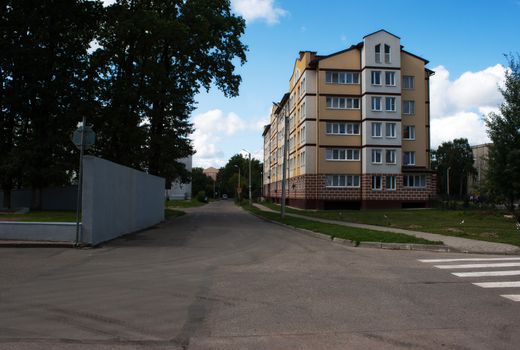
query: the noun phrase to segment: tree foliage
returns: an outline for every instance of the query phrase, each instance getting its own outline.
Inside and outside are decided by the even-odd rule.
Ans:
[[[200,192],[204,192],[206,196],[213,198],[214,193],[213,193],[215,182],[211,177],[203,173],[203,168],[196,167],[192,169],[191,175],[192,193],[196,194]]]
[[[235,64],[244,64],[246,48],[239,40],[245,29],[244,19],[231,13],[229,0],[119,0],[105,8],[100,1],[76,0],[62,1],[7,0],[0,4],[0,181],[5,194],[15,187],[28,185],[36,189],[70,182],[73,174],[77,174],[77,152],[69,139],[78,122],[85,115],[97,134],[97,145],[90,151],[95,155],[167,178],[167,184],[175,179],[185,180],[189,175],[182,164],[175,160],[194,154],[189,136],[193,130],[188,118],[194,107],[194,97],[201,90],[215,86],[229,97],[237,95],[241,78],[235,71]],[[94,38],[98,49],[88,52]]]
[[[506,72],[504,88],[499,89],[505,101],[500,105],[500,113],[490,113],[486,121],[487,131],[492,143],[490,146],[488,158],[489,162],[487,176],[491,193],[506,203],[507,203],[510,209],[514,210],[514,203],[520,199],[520,57],[517,53],[516,57],[512,55],[507,56],[509,63],[509,68]]]
[[[434,153],[434,161],[432,165],[437,171],[437,176],[441,193],[448,193],[451,195],[457,194],[461,199],[467,192],[468,176],[474,176],[476,171],[473,165],[473,154],[467,139],[463,138],[459,138],[452,141],[442,143]],[[447,188],[448,178],[448,168],[449,170],[449,192]]]
[[[70,172],[74,167],[73,146],[70,141],[70,136],[81,117],[86,73],[88,65],[87,49],[96,32],[99,14],[102,8],[101,3],[96,1],[17,1],[3,1],[0,10],[0,82],[1,86],[0,151],[0,169],[3,190],[7,197],[14,186],[28,185],[37,190],[50,185],[60,185],[70,181]],[[6,198],[8,207],[10,198]]]
[[[249,160],[240,154],[236,154],[230,158],[226,165],[220,169],[217,175],[217,187],[219,190],[220,194],[226,194],[230,196],[237,196],[238,179],[239,173],[238,169],[240,169],[240,178],[241,198],[248,198]],[[261,196],[261,187],[263,166],[259,160],[252,158],[251,163],[251,179],[252,197]]]

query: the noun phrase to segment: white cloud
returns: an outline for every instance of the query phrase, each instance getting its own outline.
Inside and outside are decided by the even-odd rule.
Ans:
[[[280,7],[276,7],[273,0],[232,0],[232,7],[236,13],[243,17],[246,21],[251,22],[258,20],[265,20],[270,26],[279,22],[280,17],[286,16],[288,12]]]
[[[503,85],[505,77],[505,68],[499,64],[477,72],[465,72],[455,80],[450,80],[449,70],[442,66],[434,67],[435,74],[431,79],[430,93],[431,109],[431,134],[432,148],[435,148],[443,142],[452,140],[456,138],[467,138],[471,145],[489,142],[482,117],[490,112],[497,112],[499,106],[502,101],[502,96],[498,87]]]

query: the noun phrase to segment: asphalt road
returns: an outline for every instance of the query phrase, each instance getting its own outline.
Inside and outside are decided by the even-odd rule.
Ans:
[[[187,215],[156,228],[109,242],[99,248],[82,250],[55,248],[0,248],[0,349],[338,349],[518,349],[520,345],[520,303],[499,296],[510,293],[512,289],[482,288],[472,284],[476,280],[462,278],[419,259],[486,258],[490,256],[349,248],[303,234],[281,226],[265,222],[237,208],[229,201],[221,201],[193,210]],[[484,281],[497,280],[501,277],[487,277]]]

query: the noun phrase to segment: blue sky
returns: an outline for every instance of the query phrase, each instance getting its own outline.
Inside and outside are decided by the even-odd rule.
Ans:
[[[383,28],[400,37],[405,49],[431,61],[427,67],[436,71],[432,83],[432,142],[434,146],[457,137],[467,137],[471,144],[486,143],[487,137],[481,121],[482,115],[495,110],[502,100],[496,88],[503,81],[505,61],[503,53],[520,52],[520,0],[477,1],[461,0],[427,2],[406,0],[384,1],[357,1],[231,0],[234,11],[246,18],[247,26],[243,41],[249,47],[247,63],[236,70],[243,78],[239,97],[227,99],[215,88],[208,92],[197,95],[198,106],[191,116],[196,128],[193,138],[195,147],[194,166],[223,166],[230,157],[244,149],[251,151],[258,159],[262,155],[261,126],[267,123],[272,101],[278,101],[287,90],[294,62],[300,50],[316,51],[320,54],[331,54],[361,41],[363,36]]]

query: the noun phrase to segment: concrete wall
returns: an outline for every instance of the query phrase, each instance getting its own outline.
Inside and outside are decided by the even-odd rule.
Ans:
[[[102,159],[86,155],[84,159],[83,210],[83,230],[82,241],[94,245],[117,237],[122,235],[144,229],[160,222],[164,219],[164,195],[165,179],[158,177]]]
[[[62,242],[71,242],[75,241],[76,233],[76,223],[59,223],[55,222],[51,223],[43,222],[0,222],[0,239],[13,240],[26,240]]]
[[[42,198],[42,210],[61,210],[65,211],[72,210],[76,210],[77,190],[77,185],[54,188],[49,188],[43,189],[41,194]],[[11,194],[12,198],[11,200],[12,208],[27,207],[31,207],[32,199],[32,189],[21,189],[19,190],[13,190]],[[3,192],[0,190],[0,208],[4,208],[3,197]]]

